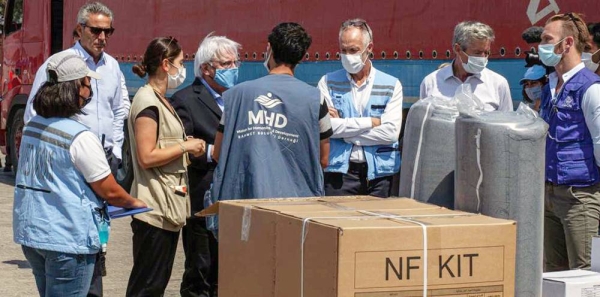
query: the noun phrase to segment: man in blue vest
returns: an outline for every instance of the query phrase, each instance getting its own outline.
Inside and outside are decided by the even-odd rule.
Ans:
[[[549,84],[545,86],[542,92],[542,104],[541,115],[549,125],[548,135],[546,141],[546,168],[544,249],[546,271],[554,271],[572,269],[585,269],[590,267],[590,258],[592,237],[598,234],[600,214],[600,176],[598,166],[600,162],[600,78],[584,66],[581,57],[589,38],[585,22],[575,13],[554,15],[547,21],[538,50],[541,61],[547,66],[555,67],[556,72],[549,75]]]
[[[402,87],[398,79],[374,68],[369,58],[373,50],[373,32],[365,20],[358,19],[344,21],[339,32],[339,44],[343,69],[326,74],[318,83],[318,87],[325,98],[329,107],[333,134],[330,144],[329,166],[325,170],[325,191],[327,196],[356,195],[370,195],[389,198],[392,176],[400,170],[400,153],[398,147],[398,140],[402,119],[402,102],[403,98]]]
[[[264,198],[297,197],[324,196],[322,167],[327,166],[327,157],[329,153],[329,138],[332,133],[327,107],[318,90],[294,77],[294,71],[304,56],[311,43],[311,38],[298,23],[281,23],[274,28],[268,38],[267,56],[264,67],[270,72],[267,76],[237,85],[223,93],[224,108],[213,150],[213,160],[217,160],[218,164],[213,177],[212,196],[213,200]]]

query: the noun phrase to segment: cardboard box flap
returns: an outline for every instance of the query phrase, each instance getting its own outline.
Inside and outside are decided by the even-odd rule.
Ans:
[[[220,201],[194,215],[199,217],[203,217],[218,214],[220,204],[224,203],[242,206],[258,207],[269,210],[278,211],[328,211],[338,209],[353,210],[357,209],[372,210],[407,209],[424,209],[441,208],[438,206],[423,203],[409,198],[397,198],[387,199],[370,196],[337,196],[335,197],[279,198],[263,199],[249,199]]]
[[[514,221],[493,218],[477,214],[455,211],[442,208],[435,209],[388,210],[385,212],[365,212],[360,210],[350,211],[320,211],[312,212],[294,211],[278,212],[281,215],[288,216],[303,221],[308,220],[323,225],[341,229],[388,228],[408,227],[413,228],[420,228],[419,223],[428,226],[458,226],[481,225],[497,225],[504,224],[515,225]]]
[[[290,211],[321,211],[344,210],[361,210],[384,211],[391,210],[422,209],[438,209],[441,207],[434,205],[421,203],[414,200],[405,198],[393,199],[387,199],[377,198],[373,200],[353,199],[354,200],[340,199],[332,200],[327,198],[325,199],[319,199],[310,204],[303,204],[303,205],[288,203],[266,203],[256,204],[255,206],[260,208],[283,212]]]

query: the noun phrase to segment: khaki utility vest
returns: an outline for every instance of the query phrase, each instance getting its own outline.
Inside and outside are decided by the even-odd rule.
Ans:
[[[165,165],[148,169],[143,169],[138,162],[137,147],[134,128],[136,119],[139,113],[149,107],[156,107],[158,111],[158,135],[156,148],[162,149],[184,142],[185,136],[183,125],[179,117],[170,111],[156,94],[151,86],[147,84],[139,89],[134,98],[131,107],[128,120],[128,127],[134,175],[131,191],[131,195],[145,202],[152,211],[136,215],[134,218],[159,228],[170,231],[177,232],[183,227],[190,212],[190,202],[187,192],[184,197],[174,192],[179,187],[187,187],[187,173],[186,168],[189,161],[187,153]]]

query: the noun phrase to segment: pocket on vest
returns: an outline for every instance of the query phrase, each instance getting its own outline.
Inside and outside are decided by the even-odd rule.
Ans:
[[[384,111],[385,111],[386,105],[371,105],[370,109],[369,116],[372,117],[380,118]]]
[[[176,226],[181,226],[185,224],[186,217],[188,212],[186,203],[188,199],[188,196],[182,197],[172,193],[166,194],[166,208],[164,212],[165,219],[172,224]]]
[[[580,110],[569,110],[561,109],[557,116],[558,122],[556,128],[556,138],[558,142],[564,142],[579,141],[584,140],[585,136],[584,133],[586,129],[581,127],[586,124],[583,123],[584,119],[583,114]]]
[[[593,180],[593,173],[596,169],[595,161],[593,156],[586,157],[583,151],[579,150],[575,151],[561,151],[557,152],[557,158],[559,161],[557,165],[558,173],[558,180],[560,184],[567,184],[586,183]]]
[[[169,173],[186,173],[185,159],[183,156],[182,158],[178,158],[164,165],[159,167],[162,172]],[[178,145],[184,141],[180,138],[163,138],[158,140],[158,149],[164,149],[168,147]]]
[[[377,172],[382,174],[389,173],[394,173],[400,164],[400,155],[398,149],[393,147],[379,147],[374,155]]]

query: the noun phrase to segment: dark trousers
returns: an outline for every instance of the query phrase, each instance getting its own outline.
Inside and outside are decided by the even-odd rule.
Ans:
[[[206,229],[206,220],[203,218],[192,218],[187,220],[186,226],[183,229],[182,237],[185,256],[185,269],[182,280],[180,291],[181,296],[198,297],[212,297],[217,296],[218,264],[217,266],[218,256],[218,246],[217,241],[213,234]]]
[[[390,197],[390,188],[393,176],[387,176],[378,178],[371,180],[367,180],[367,163],[356,163],[350,162],[350,167],[347,174],[327,172],[324,173],[325,191],[326,196],[364,195],[368,195],[385,198]]]
[[[103,295],[102,269],[102,266],[101,262],[105,261],[104,256],[99,252],[96,256],[96,262],[94,268],[90,287],[88,292],[87,297],[102,297]]]
[[[131,223],[133,234],[133,256],[134,262],[127,287],[126,296],[163,296],[171,275],[174,260],[179,236],[179,232],[172,232],[155,227],[139,220],[133,219]]]

